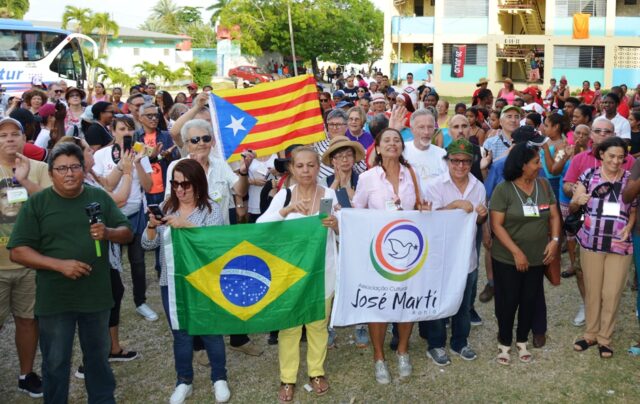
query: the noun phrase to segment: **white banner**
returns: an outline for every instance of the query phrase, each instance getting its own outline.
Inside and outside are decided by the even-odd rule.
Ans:
[[[332,315],[332,325],[339,326],[371,322],[409,322],[438,319],[456,314],[461,303],[469,268],[472,249],[475,242],[476,214],[457,210],[429,212],[405,211],[390,212],[359,209],[343,209],[341,213],[339,265],[335,298]]]

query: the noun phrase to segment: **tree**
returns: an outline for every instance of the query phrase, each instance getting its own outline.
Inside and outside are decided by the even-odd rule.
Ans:
[[[192,38],[192,47],[197,48],[215,48],[217,44],[217,39],[215,30],[209,25],[201,22],[199,22],[188,25],[185,34]]]
[[[119,27],[117,23],[111,19],[108,13],[104,12],[105,13],[96,13],[91,17],[89,22],[92,32],[98,35],[99,39],[99,54],[105,54],[107,49],[107,43],[109,35],[117,37],[119,33]]]
[[[148,31],[157,32],[165,32],[166,28],[161,20],[156,19],[148,18],[144,23],[139,26],[139,29]]]
[[[202,16],[200,11],[201,7],[196,7],[184,6],[179,9],[176,13],[176,19],[180,26],[184,26],[196,23],[202,22]]]
[[[88,8],[80,8],[72,6],[66,6],[62,18],[62,28],[67,30],[69,23],[73,21],[75,26],[74,31],[79,33],[90,34],[92,30],[90,19],[91,21],[92,11]]]
[[[217,65],[211,61],[197,61],[193,60],[195,61],[186,62],[187,69],[191,75],[192,81],[196,83],[200,87],[207,85],[211,85],[212,78],[215,73],[217,69]]]
[[[218,1],[205,9],[208,11],[213,11],[210,22],[215,25],[219,18],[224,8],[228,6],[231,0],[218,0]]]
[[[28,11],[30,7],[29,0],[0,0],[0,18],[7,18],[22,19]]]
[[[142,62],[134,65],[134,69],[135,68],[139,70],[139,75],[143,75],[152,80],[159,77],[158,65],[154,63],[151,63],[147,61],[142,61]]]

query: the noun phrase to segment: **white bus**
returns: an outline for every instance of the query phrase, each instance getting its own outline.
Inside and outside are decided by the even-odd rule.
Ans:
[[[68,86],[83,87],[88,76],[80,40],[84,40],[89,42],[93,48],[94,56],[97,52],[97,45],[91,38],[85,35],[52,28],[35,26],[31,23],[26,21],[9,19],[0,19],[0,83],[9,95],[21,94],[31,88],[32,81],[40,81],[46,85],[63,80],[67,82]]]

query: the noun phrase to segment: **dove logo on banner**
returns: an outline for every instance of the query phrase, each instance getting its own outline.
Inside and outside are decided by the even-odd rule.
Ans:
[[[383,227],[371,242],[370,249],[370,256],[373,266],[380,275],[389,280],[394,281],[403,281],[411,277],[421,270],[428,254],[428,244],[415,224],[409,220],[394,220]]]

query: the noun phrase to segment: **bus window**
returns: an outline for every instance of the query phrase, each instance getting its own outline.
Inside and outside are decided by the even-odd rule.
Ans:
[[[48,55],[65,38],[64,34],[45,32],[19,31],[9,30],[0,30],[0,61],[35,61],[40,60]]]
[[[62,78],[72,80],[81,81],[85,79],[85,73],[83,68],[84,63],[80,47],[76,39],[71,40],[55,58],[50,66],[50,71],[57,73]]]

